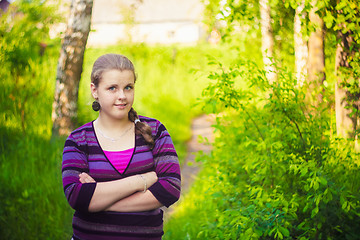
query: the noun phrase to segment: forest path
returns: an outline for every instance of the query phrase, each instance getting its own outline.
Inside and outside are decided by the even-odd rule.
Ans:
[[[191,128],[192,136],[190,140],[187,144],[187,148],[188,152],[184,162],[181,167],[181,179],[182,177],[181,186],[181,194],[180,201],[176,203],[169,208],[163,208],[164,212],[164,221],[168,220],[172,212],[176,209],[176,205],[180,202],[182,197],[186,194],[190,188],[191,184],[194,182],[201,167],[201,163],[195,161],[196,153],[202,150],[204,154],[209,154],[213,145],[207,144],[203,141],[199,142],[200,135],[204,139],[208,139],[208,142],[212,143],[214,139],[213,134],[214,129],[212,126],[215,120],[215,115],[201,115],[193,120]]]

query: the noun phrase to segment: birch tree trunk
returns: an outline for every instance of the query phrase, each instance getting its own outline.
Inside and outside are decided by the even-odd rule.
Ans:
[[[263,57],[264,67],[267,73],[267,77],[268,79],[271,83],[275,81],[277,77],[275,67],[274,67],[272,59],[273,59],[274,43],[273,31],[272,29],[271,22],[270,9],[269,0],[259,0],[260,8],[260,20],[262,39],[262,53]]]
[[[352,54],[350,48],[353,42],[353,40],[349,33],[344,33],[340,30],[338,33],[338,35],[340,42],[337,47],[336,56],[335,67],[337,78],[335,85],[335,100],[336,122],[336,127],[338,135],[344,138],[350,138],[354,139],[355,132],[358,124],[356,114],[354,114],[351,118],[351,114],[353,110],[352,108],[357,106],[350,106],[347,100],[349,94],[346,90],[341,87],[341,83],[348,80],[345,75],[341,76],[341,68],[351,68],[349,62],[349,58]]]
[[[295,60],[295,65],[296,77],[298,84],[298,86],[303,86],[304,83],[307,77],[307,68],[308,54],[308,50],[307,41],[305,41],[305,37],[304,37],[302,29],[302,25],[305,21],[306,16],[306,12],[304,10],[305,4],[305,0],[302,0],[298,7],[295,9],[294,26],[294,38]]]
[[[322,86],[325,79],[325,65],[324,42],[324,22],[316,12],[317,10],[316,5],[317,1],[315,0],[312,3],[312,8],[309,13],[309,17],[310,21],[316,27],[315,31],[311,33],[309,38],[308,45],[308,50],[309,54],[308,59],[308,80],[309,82],[308,99],[311,103],[313,98],[315,106],[319,105],[323,99],[322,90]]]
[[[60,55],[57,68],[55,98],[53,104],[52,116],[53,124],[53,135],[67,135],[76,127],[77,112],[78,92],[82,69],[84,53],[90,29],[93,0],[72,0],[67,28],[62,44]]]

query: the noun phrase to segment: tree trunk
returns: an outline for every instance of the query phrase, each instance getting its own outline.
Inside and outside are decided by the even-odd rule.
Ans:
[[[344,34],[341,30],[338,33],[338,35],[340,42],[337,47],[336,56],[335,67],[337,78],[335,85],[335,100],[336,122],[336,127],[338,135],[344,138],[350,138],[354,139],[358,123],[356,113],[352,117],[353,108],[358,106],[351,106],[351,103],[348,102],[349,97],[351,97],[349,92],[348,92],[340,85],[349,79],[349,78],[341,74],[341,68],[351,68],[349,64],[349,58],[352,54],[350,48],[353,42],[353,39],[348,32]]]
[[[302,25],[305,21],[306,16],[306,12],[304,10],[305,4],[305,0],[302,0],[298,7],[295,9],[294,28],[294,39],[295,59],[295,63],[296,77],[298,84],[298,86],[303,86],[304,83],[307,77],[307,69],[308,53],[308,49],[307,42],[306,42],[302,33]]]
[[[273,32],[271,24],[270,8],[269,4],[269,0],[261,0],[259,1],[260,7],[260,20],[262,39],[262,51],[263,57],[264,67],[266,71],[268,80],[271,83],[275,81],[277,77],[276,70],[273,64],[273,60],[274,42]]]
[[[325,79],[325,65],[324,42],[324,23],[320,16],[316,14],[317,9],[316,6],[316,0],[312,1],[312,8],[309,13],[309,17],[310,21],[316,27],[315,31],[311,33],[309,38],[308,45],[309,54],[308,59],[308,78],[309,84],[308,97],[308,101],[316,106],[317,106],[322,102],[323,98],[322,89],[323,83]]]
[[[59,59],[57,69],[56,81],[55,98],[53,104],[52,116],[53,124],[53,135],[67,135],[76,127],[77,113],[78,92],[82,69],[84,53],[90,29],[93,0],[72,0],[70,11],[70,15],[66,32],[63,40]]]

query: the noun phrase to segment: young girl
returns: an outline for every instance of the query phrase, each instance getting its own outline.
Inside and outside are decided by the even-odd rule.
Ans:
[[[169,134],[165,127],[158,120],[137,115],[132,107],[134,99],[134,87],[136,79],[134,67],[131,61],[122,55],[112,54],[107,54],[100,57],[95,61],[91,75],[91,93],[94,98],[93,109],[100,112],[97,119],[82,126],[72,132],[66,141],[63,153],[62,174],[64,191],[70,206],[76,210],[73,219],[73,239],[113,240],[118,239],[161,239],[163,232],[163,213],[160,207],[164,206],[168,207],[178,200],[180,193],[180,169],[176,152]]]

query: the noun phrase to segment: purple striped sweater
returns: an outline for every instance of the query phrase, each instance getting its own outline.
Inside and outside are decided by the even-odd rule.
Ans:
[[[147,123],[152,129],[152,134],[156,143],[152,151],[146,144],[142,136],[137,135],[135,139],[135,149],[129,164],[122,175],[119,173],[106,157],[100,146],[94,131],[93,122],[88,123],[73,131],[67,139],[65,145],[63,153],[62,172],[63,186],[66,197],[71,207],[75,209],[73,220],[73,239],[115,240],[116,239],[160,239],[163,234],[163,213],[161,209],[143,212],[131,212],[125,213],[105,211],[93,213],[88,211],[89,204],[95,189],[97,183],[90,183],[80,184],[78,175],[82,172],[86,172],[95,179],[96,182],[110,181],[119,179],[138,174],[154,171],[157,173],[158,181],[148,189],[156,198],[160,202],[167,207],[177,201],[180,195],[180,188],[181,182],[180,169],[177,155],[170,136],[164,125],[155,119],[140,116],[140,120]]]

